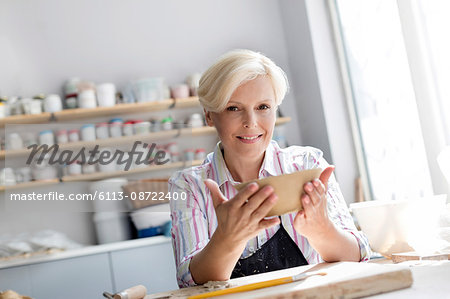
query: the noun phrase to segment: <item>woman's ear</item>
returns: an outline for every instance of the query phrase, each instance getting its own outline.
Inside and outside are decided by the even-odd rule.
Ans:
[[[211,117],[211,113],[210,111],[206,111],[206,109],[204,109],[204,112],[206,123],[208,126],[214,126],[214,123]]]

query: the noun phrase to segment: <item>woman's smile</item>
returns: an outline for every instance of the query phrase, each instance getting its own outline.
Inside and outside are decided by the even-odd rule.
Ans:
[[[257,142],[261,140],[263,135],[264,134],[257,134],[253,135],[241,135],[236,137],[242,142],[246,144],[252,144]]]

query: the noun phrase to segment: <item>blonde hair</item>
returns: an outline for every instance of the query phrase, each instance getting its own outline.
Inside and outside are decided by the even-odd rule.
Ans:
[[[271,79],[277,106],[280,105],[289,87],[287,78],[285,72],[270,59],[260,53],[249,50],[233,50],[223,55],[211,66],[204,72],[199,82],[198,95],[201,104],[206,111],[219,112],[223,111],[234,91],[242,84],[247,81],[255,79],[258,76],[266,76]]]

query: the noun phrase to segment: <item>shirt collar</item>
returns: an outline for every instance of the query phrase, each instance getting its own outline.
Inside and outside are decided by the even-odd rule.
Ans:
[[[228,181],[234,185],[238,183],[233,178],[226,165],[222,152],[223,147],[220,141],[219,141],[216,146],[212,157],[213,167],[219,187]],[[269,175],[273,176],[278,175],[275,166],[275,160],[279,149],[278,144],[274,141],[272,139],[265,151],[265,156],[263,162],[259,171],[259,177],[265,177],[264,171],[266,171]]]
[[[260,178],[263,171],[266,171],[269,175],[274,176],[279,175],[282,173],[278,173],[275,166],[278,160],[278,155],[280,150],[279,146],[276,141],[272,140],[271,141],[266,149],[264,160],[259,172]]]

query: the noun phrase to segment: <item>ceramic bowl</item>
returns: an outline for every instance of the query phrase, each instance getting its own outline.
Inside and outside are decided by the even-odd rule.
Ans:
[[[269,212],[266,217],[282,215],[291,212],[303,210],[300,198],[304,192],[303,189],[304,184],[319,177],[319,176],[323,169],[315,168],[317,169],[312,169],[300,171],[289,174],[279,175],[251,181],[240,184],[234,187],[238,190],[240,190],[250,183],[255,181],[259,186],[261,188],[267,185],[274,187],[274,193],[278,196],[278,200],[274,207]]]
[[[393,200],[385,201],[377,200],[350,204],[350,207],[356,217],[361,228],[368,238],[371,248],[375,251],[389,258],[394,253],[401,253],[411,251],[427,253],[438,250],[436,247],[437,227],[437,222],[441,213],[445,207],[446,195],[438,195],[415,199],[403,200]]]

